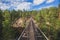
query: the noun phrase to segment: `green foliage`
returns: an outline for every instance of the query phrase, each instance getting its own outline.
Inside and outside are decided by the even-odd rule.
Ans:
[[[2,13],[3,13],[1,9],[0,10],[0,40],[2,40],[2,28],[3,28],[2,24],[3,18]]]
[[[26,10],[22,11],[20,10],[16,11],[14,10],[10,11],[6,10],[4,11],[0,10],[0,22],[1,26],[3,26],[2,32],[3,36],[3,40],[14,40],[15,37],[17,32],[19,31],[15,30],[11,27],[11,23],[15,20],[17,20],[19,18],[28,18],[32,16],[37,22],[39,24],[39,28],[45,33],[50,40],[59,40],[59,36],[57,36],[60,31],[59,28],[60,30],[60,20],[58,19],[59,17],[58,18],[59,14],[58,16],[59,13],[57,12],[60,12],[60,8],[59,10],[60,7],[56,8],[58,7],[53,7],[49,8],[47,10],[47,8],[37,11],[24,11]],[[1,21],[1,19],[2,19],[2,20]],[[3,19],[4,19],[4,20],[3,21]],[[25,25],[24,24],[24,26],[25,26]]]

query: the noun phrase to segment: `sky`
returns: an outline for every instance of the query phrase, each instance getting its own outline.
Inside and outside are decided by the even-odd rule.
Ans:
[[[15,9],[16,10],[39,10],[43,8],[56,7],[57,7],[60,2],[60,0],[0,0],[0,9],[3,10],[7,10],[5,9],[11,10]]]

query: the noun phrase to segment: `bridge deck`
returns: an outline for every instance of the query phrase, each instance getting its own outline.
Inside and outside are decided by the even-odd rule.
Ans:
[[[19,40],[49,40],[41,30],[37,27],[36,26],[32,19],[31,19],[29,23],[22,33],[18,39]]]

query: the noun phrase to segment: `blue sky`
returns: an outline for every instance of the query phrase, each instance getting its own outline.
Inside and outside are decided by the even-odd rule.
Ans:
[[[57,7],[60,2],[60,0],[0,0],[0,9],[5,10],[7,9],[12,10],[12,9],[19,10],[39,10],[43,8],[56,7]]]

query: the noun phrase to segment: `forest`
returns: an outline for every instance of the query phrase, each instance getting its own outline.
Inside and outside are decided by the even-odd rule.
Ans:
[[[34,16],[32,17],[36,20],[39,27],[45,34],[50,40],[60,40],[60,5],[57,6],[59,7],[57,7],[43,8],[43,9],[36,11],[37,10],[27,11],[23,10],[25,11],[17,10],[19,11],[13,10],[9,11],[11,10],[1,10],[0,8],[0,40],[13,40],[18,38],[18,35],[19,37],[21,33],[25,27],[25,24],[23,28],[22,26],[19,31],[21,32],[19,33],[17,29],[19,28],[13,28],[13,26],[11,26],[12,22],[16,21],[14,20],[16,19],[23,18],[23,19],[31,17],[29,16]]]

